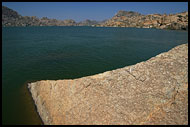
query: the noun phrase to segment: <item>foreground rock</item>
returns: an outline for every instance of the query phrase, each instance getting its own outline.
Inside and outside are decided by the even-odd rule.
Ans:
[[[37,107],[38,112],[45,124],[139,124],[188,124],[188,44],[182,44],[165,53],[163,53],[144,62],[138,63],[138,64],[111,71],[104,72],[104,73],[95,75],[72,80],[42,81],[31,83],[28,86]]]

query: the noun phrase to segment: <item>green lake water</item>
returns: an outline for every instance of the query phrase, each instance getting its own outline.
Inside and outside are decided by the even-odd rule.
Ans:
[[[188,31],[161,30],[155,29],[127,28],[92,27],[4,27],[2,30],[2,120],[3,124],[43,124],[35,110],[34,104],[26,86],[26,83],[41,80],[47,80],[70,79],[78,78],[95,74],[135,64],[139,62],[144,61],[163,52],[165,52],[178,45],[188,43]]]

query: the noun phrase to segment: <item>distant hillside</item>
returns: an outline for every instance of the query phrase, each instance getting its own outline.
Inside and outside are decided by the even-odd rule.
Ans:
[[[94,25],[100,23],[97,21],[86,20],[78,23],[71,19],[61,20],[54,19],[50,19],[46,17],[40,18],[42,19],[35,17],[37,16],[22,16],[20,15],[15,11],[7,7],[3,6],[2,7],[2,26],[89,26]]]
[[[35,17],[37,16],[22,16],[15,11],[4,6],[2,6],[2,26],[87,26],[108,27],[128,27],[149,28],[167,29],[180,30],[188,30],[188,12],[184,12],[175,14],[168,14],[170,15],[162,14],[164,15],[159,14],[155,14],[143,15],[137,12],[131,11],[126,11],[122,10],[118,11],[118,13],[110,19],[99,22],[94,20],[89,20],[89,19],[79,22],[78,23],[71,19],[61,20],[54,19],[50,19],[46,17],[40,18],[42,19]]]
[[[137,12],[130,11],[126,11],[120,10],[115,16],[115,17],[119,17],[123,16],[131,18],[129,17],[140,16],[141,16],[141,14]]]
[[[166,29],[183,30],[188,30],[188,12],[184,12],[180,13],[167,15],[165,13],[164,15],[158,14],[142,15],[139,13],[131,11],[119,11],[115,16],[104,23],[95,26],[110,27],[130,27],[147,28],[151,28]]]
[[[78,26],[90,26],[98,24],[99,22],[95,20],[91,20],[87,19],[88,20],[85,20],[81,22],[78,23]]]

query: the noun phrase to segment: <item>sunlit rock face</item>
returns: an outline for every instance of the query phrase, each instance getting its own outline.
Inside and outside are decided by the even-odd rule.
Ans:
[[[158,55],[146,61],[138,63],[137,64],[91,76],[74,79],[56,80],[58,81],[50,80],[40,81],[27,84],[37,108],[37,110],[44,123],[52,125],[81,124],[87,125],[91,124],[96,125],[118,125],[123,124],[127,125],[131,124],[136,125],[140,125],[144,124],[151,125],[161,124],[168,125],[188,125],[188,44],[184,44],[174,48],[167,52]]]
[[[174,14],[165,15],[167,14],[162,15],[160,14],[155,14],[143,15],[137,12],[129,11],[119,11],[114,17],[110,19],[107,22],[97,25],[98,26],[118,27],[130,27],[147,28],[152,28],[165,29],[182,30],[188,30],[188,12],[185,12]]]

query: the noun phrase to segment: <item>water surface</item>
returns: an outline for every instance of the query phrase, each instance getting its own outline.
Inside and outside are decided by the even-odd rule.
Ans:
[[[134,64],[148,59],[160,53],[165,52],[178,45],[188,42],[188,32],[184,31],[174,31],[168,30],[148,29],[130,28],[88,27],[7,27],[2,29],[2,110],[3,124],[42,124],[36,112],[31,98],[26,88],[26,83],[34,81],[43,80],[73,79],[96,74]]]

